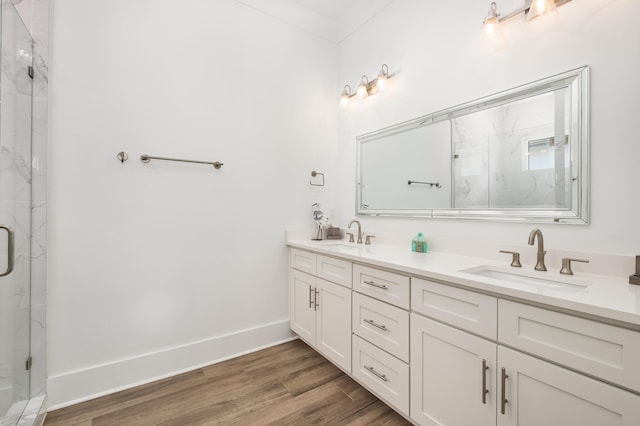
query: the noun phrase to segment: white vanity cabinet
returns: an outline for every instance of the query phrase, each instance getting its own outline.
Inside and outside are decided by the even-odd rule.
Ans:
[[[312,253],[292,249],[291,253],[290,286],[290,328],[327,358],[346,371],[351,372],[351,289],[343,285],[339,285],[317,277],[309,273],[316,270],[310,259],[317,263],[319,257],[325,268],[330,262],[330,258],[323,256],[318,256]],[[336,269],[344,268],[344,262],[336,258]],[[305,272],[294,268],[300,263]]]
[[[565,426],[569,425],[590,426],[636,426],[640,424],[640,396],[553,364],[498,345],[499,374],[498,379],[500,385],[502,381],[502,374],[505,374],[504,387],[500,386],[498,398],[498,426]],[[501,412],[504,399],[504,414]]]
[[[401,267],[396,271],[386,263],[382,265],[364,258],[358,263],[291,247],[290,268],[290,306],[291,328],[302,338],[396,410],[419,425],[528,426],[640,426],[640,332],[625,327],[626,321],[599,321],[595,314],[573,314],[567,310],[530,301],[526,294],[518,298],[497,291],[485,292],[465,286],[433,281],[416,272],[412,277]]]
[[[409,416],[410,369],[409,364],[409,294],[410,280],[407,276],[356,264],[353,268],[354,284],[352,317],[353,337],[353,362],[352,375],[400,413]]]
[[[496,298],[412,277],[411,300],[412,305],[411,324],[411,418],[421,425],[495,425],[497,393],[496,381],[497,355],[497,343],[436,321],[436,319],[495,340],[497,329],[496,312],[497,302]]]
[[[423,280],[412,280],[411,349],[411,418],[421,425],[461,425],[465,424],[509,426],[624,425],[640,425],[640,396],[571,370],[577,370],[635,389],[639,382],[637,362],[640,333],[520,303],[503,300],[469,291]],[[544,360],[525,354],[520,351],[542,356]],[[486,306],[492,306],[497,315],[492,315]]]

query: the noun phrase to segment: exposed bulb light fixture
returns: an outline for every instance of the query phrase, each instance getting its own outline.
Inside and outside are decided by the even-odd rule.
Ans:
[[[547,13],[556,9],[556,7],[567,3],[572,0],[525,0],[522,7],[505,15],[501,15],[498,11],[496,2],[491,2],[487,15],[483,21],[483,28],[486,35],[490,38],[497,31],[499,23],[524,13],[527,21]]]
[[[526,15],[528,21],[534,18],[555,10],[556,9],[555,0],[533,0],[530,9]]]
[[[346,106],[352,97],[357,96],[360,98],[365,98],[376,93],[384,88],[388,80],[396,75],[389,72],[389,68],[387,64],[383,64],[377,77],[370,81],[366,75],[362,75],[359,82],[355,93],[352,93],[351,86],[345,85],[340,97],[340,102],[342,106]]]
[[[357,94],[360,98],[364,98],[368,96],[368,93],[370,84],[368,79],[366,75],[362,75],[361,80],[360,78],[360,83],[357,89]]]
[[[483,27],[485,34],[489,37],[493,36],[496,31],[500,21],[500,15],[497,11],[497,5],[495,2],[491,2],[489,10],[483,22]]]
[[[389,72],[387,64],[383,64],[377,78],[376,85],[376,86],[379,91],[384,89],[386,83],[389,76]]]
[[[349,100],[353,95],[351,92],[351,88],[349,85],[345,85],[341,95],[341,99],[340,102],[342,106],[346,106],[349,102]]]

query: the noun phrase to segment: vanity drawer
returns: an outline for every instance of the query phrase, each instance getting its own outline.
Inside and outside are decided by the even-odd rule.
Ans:
[[[640,333],[611,325],[510,301],[500,300],[498,312],[499,318],[498,342],[552,361],[640,392]]]
[[[290,267],[310,274],[315,275],[316,271],[316,254],[309,252],[292,248],[290,251]]]
[[[352,264],[351,262],[338,259],[321,255],[317,255],[316,268],[316,275],[319,277],[343,286],[350,288],[352,287]]]
[[[354,333],[404,361],[409,363],[409,312],[361,294],[353,292],[352,326]]]
[[[401,361],[362,339],[357,336],[353,336],[353,359],[352,374],[378,396],[405,415],[409,416],[409,366]]]
[[[421,279],[412,278],[411,298],[413,311],[449,324],[477,335],[496,340],[497,334],[497,298]]]
[[[369,267],[356,264],[353,267],[353,275],[354,289],[359,292],[383,301],[400,307],[404,309],[409,309],[409,294],[410,292],[409,277],[390,272],[384,271]]]

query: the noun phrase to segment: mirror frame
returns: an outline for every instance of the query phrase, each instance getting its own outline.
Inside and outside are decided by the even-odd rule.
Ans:
[[[357,136],[356,199],[356,213],[360,215],[417,217],[437,219],[465,219],[510,222],[583,224],[589,224],[589,66],[584,66],[579,68],[536,81],[397,124],[372,132]],[[363,144],[384,138],[399,133],[463,116],[479,111],[553,91],[569,87],[571,103],[576,106],[577,116],[571,123],[571,131],[577,146],[576,158],[570,162],[570,174],[575,184],[571,194],[571,207],[564,209],[533,209],[529,208],[473,209],[450,208],[446,209],[372,209],[363,204],[361,186],[363,173],[361,159]],[[452,183],[454,170],[452,165]]]

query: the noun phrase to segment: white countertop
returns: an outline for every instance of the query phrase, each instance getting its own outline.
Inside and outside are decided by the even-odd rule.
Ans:
[[[624,323],[631,328],[640,329],[640,286],[629,284],[628,278],[623,278],[577,272],[572,276],[561,275],[557,270],[542,272],[533,270],[533,265],[525,265],[521,268],[511,268],[508,262],[498,262],[478,257],[464,256],[441,252],[419,253],[411,252],[409,248],[380,244],[364,245],[338,240],[315,241],[304,239],[292,239],[287,242],[289,246],[345,259],[362,264],[391,269],[416,277],[447,282],[470,289],[569,310]],[[464,270],[485,266],[500,271],[520,275],[524,275],[550,281],[549,285],[535,285],[519,283],[462,272]],[[570,285],[555,285],[554,282],[562,282]]]

